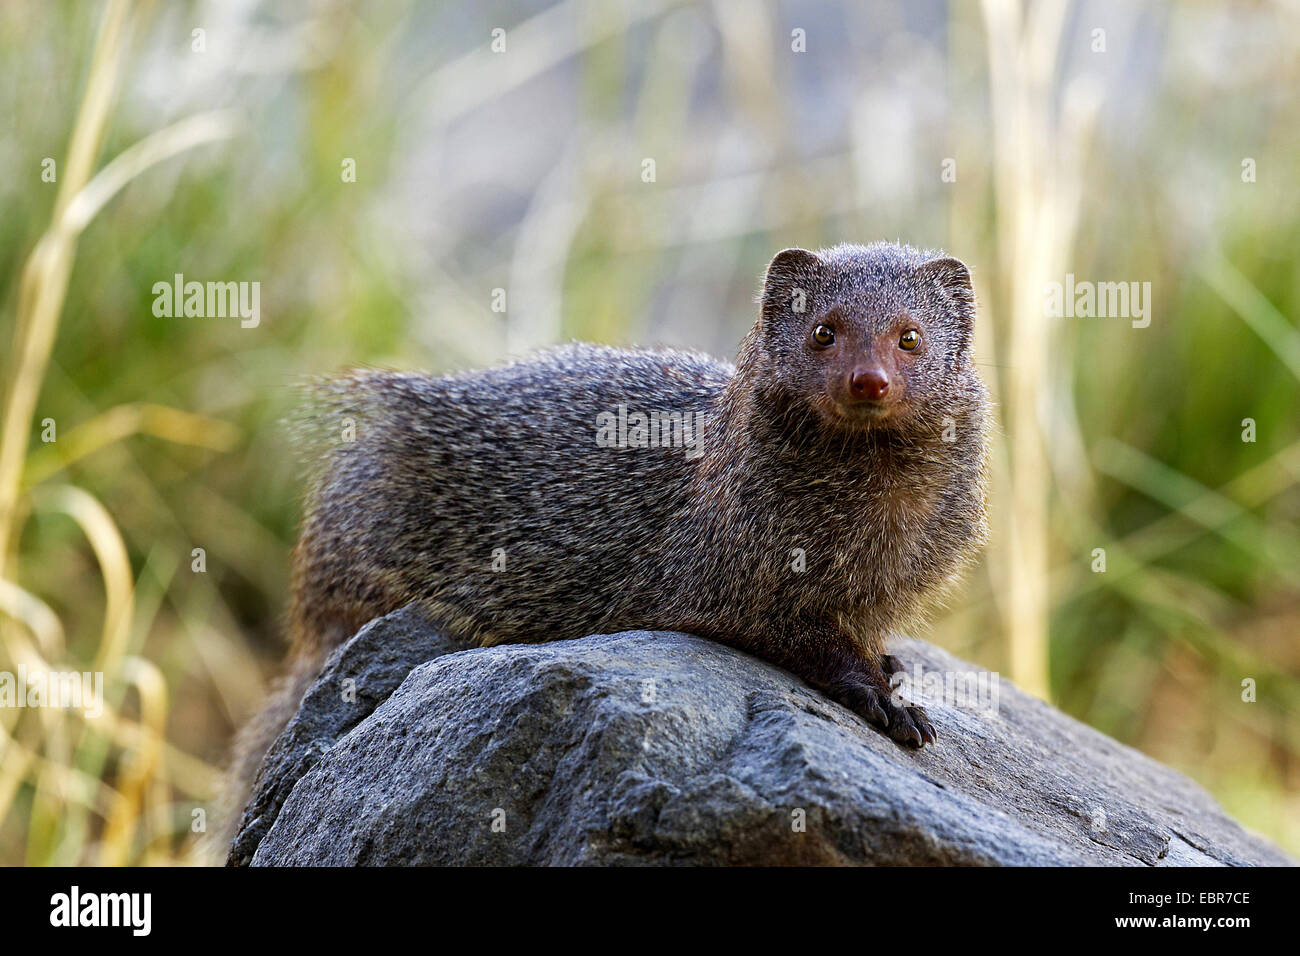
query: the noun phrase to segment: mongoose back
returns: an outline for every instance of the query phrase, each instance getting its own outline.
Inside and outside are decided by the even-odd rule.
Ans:
[[[243,791],[326,655],[372,618],[418,601],[463,638],[483,644],[548,641],[630,629],[686,631],[743,649],[791,671],[904,745],[922,746],[936,735],[923,710],[892,695],[885,637],[957,573],[985,537],[986,394],[971,358],[975,302],[968,269],[956,259],[891,243],[779,252],[766,270],[757,322],[740,345],[735,366],[695,353],[569,345],[498,368],[444,377],[385,371],[353,372],[323,384],[315,414],[326,431],[354,421],[356,435],[324,452],[295,552],[291,626],[296,665],[265,716],[246,733],[236,773]]]

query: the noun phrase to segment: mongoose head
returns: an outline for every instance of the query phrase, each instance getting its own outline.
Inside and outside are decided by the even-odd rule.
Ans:
[[[815,252],[794,248],[777,253],[768,267],[762,292],[760,317],[751,335],[752,355],[764,366],[765,393],[774,400],[808,404],[832,427],[854,430],[906,427],[921,419],[937,424],[959,404],[983,392],[970,359],[975,305],[969,270],[960,260],[891,243],[843,245]]]

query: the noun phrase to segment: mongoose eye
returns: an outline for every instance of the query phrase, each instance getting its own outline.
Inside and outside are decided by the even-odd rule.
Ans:
[[[828,326],[824,324],[818,324],[813,330],[811,338],[815,344],[821,347],[827,347],[834,343],[835,338],[833,330]]]
[[[920,339],[919,332],[915,329],[908,329],[902,333],[899,342],[899,347],[908,351],[914,350],[919,345]]]

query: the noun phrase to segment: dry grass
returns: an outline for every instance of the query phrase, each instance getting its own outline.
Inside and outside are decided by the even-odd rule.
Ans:
[[[128,51],[132,11],[130,0],[112,0],[105,9],[51,224],[36,245],[23,271],[0,447],[0,612],[0,639],[6,660],[32,674],[87,671],[103,675],[102,715],[75,708],[4,709],[0,737],[0,819],[7,817],[24,782],[34,789],[29,822],[27,863],[95,863],[103,865],[175,862],[182,845],[170,803],[173,787],[199,801],[211,793],[214,770],[187,759],[183,778],[169,771],[165,735],[168,707],[168,684],[158,666],[137,653],[150,621],[137,618],[136,585],[127,549],[114,519],[95,497],[81,487],[48,483],[63,467],[111,444],[145,432],[181,444],[229,450],[236,438],[228,424],[162,406],[136,405],[116,407],[76,427],[44,455],[27,456],[33,415],[57,334],[79,236],[113,195],[161,161],[231,134],[231,117],[223,112],[193,117],[146,138],[93,174]],[[96,651],[90,661],[69,659],[62,622],[46,604],[15,581],[15,550],[25,519],[35,512],[71,517],[93,549],[106,598]]]

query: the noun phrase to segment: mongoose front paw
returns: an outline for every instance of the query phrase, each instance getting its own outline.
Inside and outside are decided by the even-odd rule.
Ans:
[[[919,748],[928,743],[933,744],[938,736],[922,707],[898,703],[888,691],[864,683],[843,688],[836,697],[846,706],[900,744]]]

